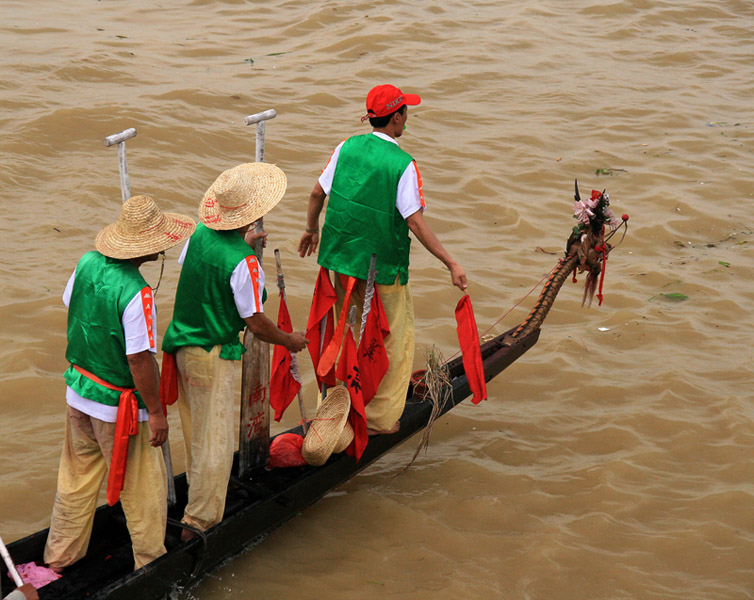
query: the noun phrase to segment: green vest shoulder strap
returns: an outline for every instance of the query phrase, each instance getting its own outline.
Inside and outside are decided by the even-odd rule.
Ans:
[[[377,255],[377,284],[394,284],[397,276],[404,286],[408,280],[410,239],[407,223],[396,207],[397,187],[401,177],[413,159],[396,144],[372,134],[350,137],[342,146],[338,157],[323,228],[318,259],[320,265],[337,272],[363,279],[367,278],[372,253]]]
[[[250,247],[236,231],[215,231],[200,223],[191,237],[181,272],[177,290],[173,318],[167,329],[162,346],[163,351],[174,354],[178,348],[186,346],[197,346],[209,349],[216,345],[223,345],[220,356],[227,359],[239,359],[244,351],[238,335],[245,325],[245,321],[238,314],[230,281],[234,269],[241,261],[254,254]]]
[[[69,362],[93,373],[107,382],[120,387],[133,388],[134,384],[126,354],[126,342],[122,322],[123,314],[130,301],[145,288],[149,289],[138,269],[130,261],[107,258],[95,250],[84,255],[77,265],[76,274],[68,311],[68,341],[66,357]],[[117,406],[120,393],[95,383],[69,367],[65,374],[66,383],[82,397],[111,406]],[[145,406],[139,397],[140,408]]]

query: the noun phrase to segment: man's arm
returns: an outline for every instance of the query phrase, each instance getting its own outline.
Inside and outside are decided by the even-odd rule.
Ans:
[[[307,217],[306,230],[305,234],[301,237],[298,249],[301,257],[309,256],[316,251],[319,240],[319,219],[327,195],[318,180],[310,195],[307,211]]]
[[[12,592],[8,595],[4,597],[4,600],[40,600],[37,592],[33,585],[29,583],[25,583]]]
[[[452,283],[461,289],[465,291],[467,287],[467,281],[465,271],[451,256],[442,245],[436,235],[424,219],[422,210],[418,210],[406,219],[409,227],[412,232],[427,250],[447,266],[451,273]]]
[[[308,341],[305,337],[305,333],[297,332],[287,333],[278,328],[275,324],[262,313],[256,313],[252,316],[244,319],[250,331],[258,338],[263,341],[274,344],[283,346],[293,352],[298,352],[304,349]]]
[[[149,443],[154,447],[160,447],[168,438],[168,422],[162,410],[162,406],[159,397],[159,369],[153,353],[149,349],[133,354],[127,355],[128,363],[136,388],[139,392],[149,413],[149,423],[152,435]]]

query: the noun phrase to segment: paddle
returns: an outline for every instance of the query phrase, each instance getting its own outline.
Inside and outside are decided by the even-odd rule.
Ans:
[[[17,587],[24,585],[24,581],[19,574],[7,549],[1,537],[0,538],[0,552],[9,571]]]
[[[244,332],[243,341],[246,350],[242,358],[241,408],[240,413],[238,477],[244,477],[254,468],[266,466],[269,456],[270,434],[270,415],[269,396],[270,374],[270,345],[257,339],[247,327]],[[244,125],[256,124],[255,162],[264,162],[266,121],[276,117],[276,111],[271,109],[244,117]],[[254,250],[261,267],[263,256],[263,239],[256,242]],[[255,227],[255,233],[261,233],[263,229],[263,219],[259,219]]]
[[[104,142],[107,147],[117,144],[118,146],[119,170],[122,196],[122,201],[125,202],[130,198],[130,186],[126,154],[126,141],[136,136],[137,132],[135,128],[129,128],[117,134],[114,134],[105,138]],[[166,440],[162,446],[161,445],[167,476],[167,500],[168,506],[172,506],[177,502],[169,440]],[[157,287],[153,291],[153,295],[156,295]],[[163,267],[164,265],[164,253],[163,255]],[[162,270],[160,277],[162,277]]]

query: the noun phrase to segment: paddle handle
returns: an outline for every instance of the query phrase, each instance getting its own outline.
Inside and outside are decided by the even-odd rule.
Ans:
[[[249,125],[256,124],[256,133],[255,162],[264,162],[265,156],[265,144],[266,126],[265,121],[275,118],[277,114],[273,108],[265,111],[244,117],[244,125]],[[262,264],[263,250],[263,241],[260,239],[255,245],[254,251],[261,265]],[[255,233],[263,233],[263,218],[259,218],[255,227]]]
[[[162,446],[163,457],[166,469],[167,481],[167,504],[171,507],[175,505],[177,500],[175,484],[173,471],[171,454],[169,441],[167,439]]]
[[[105,138],[104,142],[107,147],[117,144],[118,148],[118,154],[120,179],[122,198],[123,203],[130,197],[130,186],[126,154],[126,140],[130,139],[136,136],[137,132],[135,128],[129,128],[117,134],[114,134]]]
[[[0,552],[9,571],[17,587],[24,585],[24,581],[19,574],[7,549],[1,537],[0,538]]]

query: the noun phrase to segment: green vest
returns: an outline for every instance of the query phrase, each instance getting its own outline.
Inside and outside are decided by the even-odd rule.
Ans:
[[[113,385],[126,388],[135,388],[127,359],[125,336],[122,324],[123,313],[129,303],[147,284],[137,268],[130,261],[108,258],[94,250],[84,255],[78,263],[68,311],[68,322],[66,359],[73,365],[77,365]],[[64,375],[67,384],[81,397],[110,406],[118,406],[120,392],[103,387],[78,372],[71,365]],[[146,408],[137,391],[140,408]]]
[[[238,263],[255,254],[237,231],[216,231],[200,223],[191,237],[178,284],[173,317],[166,332],[162,346],[163,352],[174,353],[182,346],[200,346],[208,351],[216,345],[222,345],[220,357],[229,360],[239,360],[245,351],[238,334],[245,326],[245,322],[238,314],[230,282],[232,274]],[[266,300],[266,290],[261,301]]]
[[[390,285],[395,283],[396,276],[400,276],[400,284],[406,285],[408,278],[410,240],[408,224],[396,208],[397,186],[402,175],[413,159],[397,145],[372,134],[350,137],[342,146],[338,157],[321,237],[318,263],[327,269],[366,280],[368,276],[371,254],[377,253],[377,283]]]

